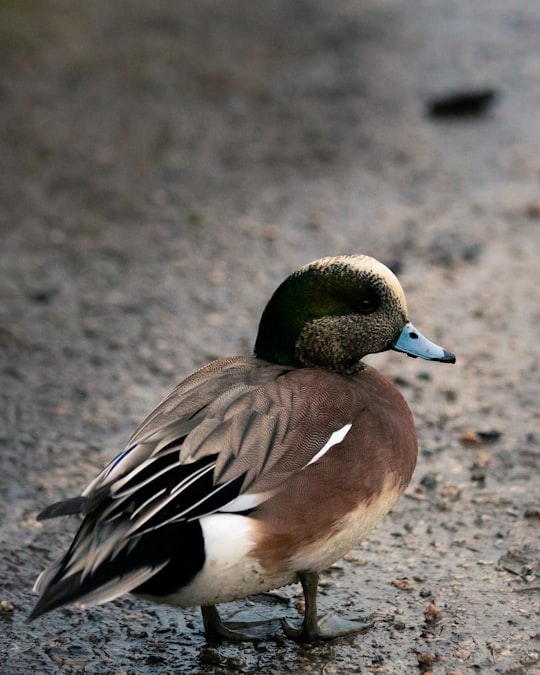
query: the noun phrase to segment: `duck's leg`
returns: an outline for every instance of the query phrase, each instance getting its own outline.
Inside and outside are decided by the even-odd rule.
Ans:
[[[304,571],[299,573],[299,579],[302,585],[305,601],[305,612],[303,622],[298,626],[292,626],[287,620],[282,619],[283,629],[287,636],[299,642],[311,642],[319,640],[327,640],[362,632],[372,627],[373,623],[362,623],[341,619],[334,614],[325,615],[319,622],[317,611],[317,590],[319,577],[318,573],[311,571]]]
[[[217,606],[211,605],[201,607],[204,627],[207,637],[212,638],[218,638],[236,642],[249,641],[257,641],[265,639],[275,639],[276,635],[279,631],[279,620],[264,620],[256,622],[222,622]],[[274,628],[273,632],[267,629]]]
[[[201,607],[203,622],[207,637],[222,638],[232,641],[250,641],[258,639],[254,636],[249,635],[237,630],[234,630],[222,622],[218,609],[215,605]]]

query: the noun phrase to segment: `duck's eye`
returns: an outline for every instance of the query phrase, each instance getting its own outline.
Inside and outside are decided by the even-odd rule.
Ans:
[[[368,314],[373,312],[378,309],[380,303],[380,299],[377,293],[373,291],[365,291],[359,299],[357,304],[358,312],[362,314]]]

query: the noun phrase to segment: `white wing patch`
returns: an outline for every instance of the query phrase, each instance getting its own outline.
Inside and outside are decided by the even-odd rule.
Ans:
[[[254,508],[271,497],[275,491],[268,491],[263,493],[249,494],[242,494],[220,509],[221,512],[232,513],[239,512]],[[340,429],[333,433],[326,443],[313,457],[306,465],[307,466],[316,462],[332,447],[343,441],[353,424],[347,424]]]
[[[350,423],[333,433],[329,439],[323,447],[317,452],[306,466],[314,463],[319,460],[322,456],[326,454],[330,448],[339,443],[342,442],[350,430],[352,426]]]

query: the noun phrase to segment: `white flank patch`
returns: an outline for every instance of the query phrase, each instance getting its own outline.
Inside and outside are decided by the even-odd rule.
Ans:
[[[306,466],[314,463],[319,460],[322,456],[326,454],[330,448],[334,446],[343,441],[343,440],[351,428],[353,424],[348,424],[333,433],[329,439],[323,447],[317,452]]]
[[[186,587],[160,600],[170,604],[184,607],[202,605],[217,604],[256,593],[263,592],[294,581],[295,577],[294,572],[278,575],[267,573],[250,553],[254,545],[254,521],[241,515],[216,513],[199,520],[203,530],[206,558],[204,567]]]

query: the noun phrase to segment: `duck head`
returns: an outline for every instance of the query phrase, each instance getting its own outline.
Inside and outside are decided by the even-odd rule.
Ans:
[[[288,277],[277,289],[268,303],[262,315],[254,350],[257,357],[281,365],[296,367],[320,367],[346,374],[354,373],[362,368],[361,359],[368,354],[394,349],[415,357],[444,362],[455,363],[455,355],[428,340],[409,321],[405,296],[399,281],[390,269],[375,259],[363,254],[323,258],[310,263]]]

